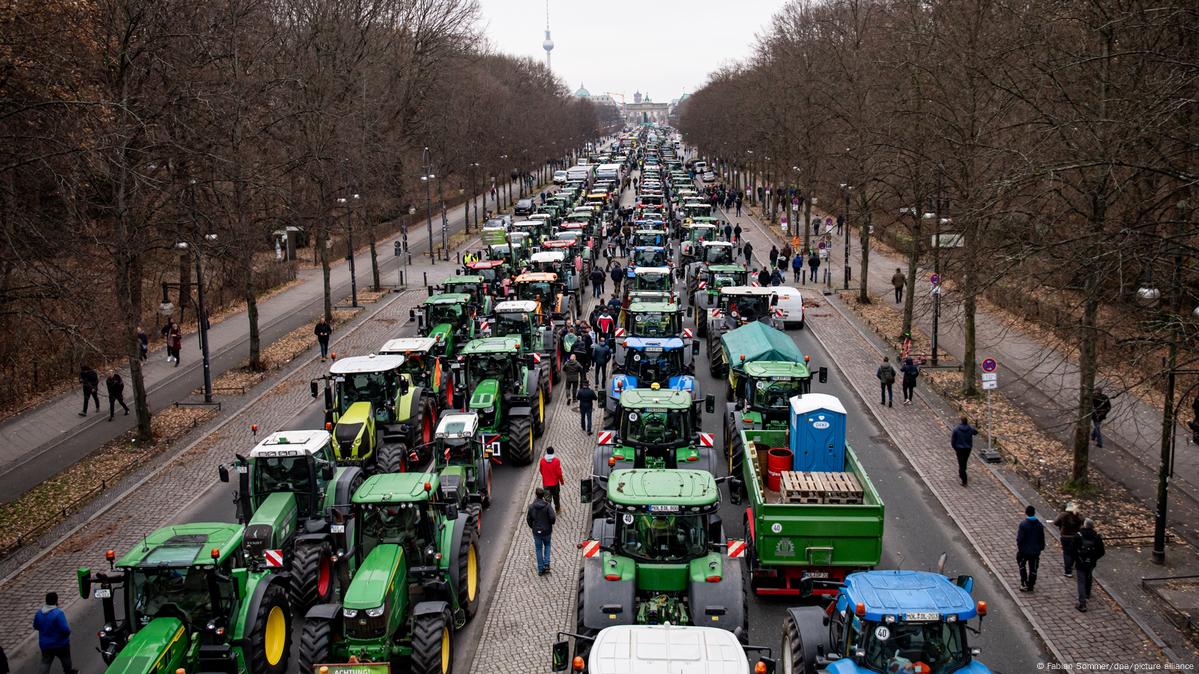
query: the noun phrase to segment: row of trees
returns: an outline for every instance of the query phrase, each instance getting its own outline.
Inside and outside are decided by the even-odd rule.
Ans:
[[[1158,381],[1164,371],[1194,366],[1199,355],[1198,315],[1191,314],[1199,302],[1196,165],[1198,134],[1195,93],[1199,88],[1199,7],[1183,0],[1034,0],[1015,4],[978,0],[791,0],[774,16],[748,62],[722,69],[684,103],[679,125],[689,141],[724,164],[728,179],[770,186],[796,186],[805,199],[809,222],[812,195],[839,206],[844,198],[860,238],[859,299],[867,302],[866,281],[873,224],[907,250],[908,266],[904,330],[911,330],[917,266],[930,264],[953,279],[966,339],[962,391],[974,394],[976,299],[992,285],[1018,276],[1073,303],[1077,322],[1072,341],[1080,366],[1072,483],[1086,486],[1091,408],[1100,344],[1122,339],[1125,349],[1107,356],[1129,359],[1145,381]],[[949,254],[931,245],[934,228],[963,235],[963,246]]]
[[[478,33],[478,0],[83,0],[49,0],[12,6],[0,13],[0,319],[0,358],[7,386],[1,404],[31,392],[31,375],[44,385],[69,376],[83,359],[127,358],[140,435],[150,438],[150,421],[135,332],[158,304],[157,281],[179,282],[181,305],[188,304],[196,253],[219,273],[248,307],[250,365],[262,366],[256,297],[273,247],[272,232],[288,225],[303,228],[324,271],[326,317],[332,314],[329,274],[332,241],[349,227],[358,228],[370,247],[374,280],[377,286],[376,233],[425,197],[420,176],[433,172],[438,192],[455,196],[559,158],[598,135],[600,120],[591,104],[568,95],[565,87],[541,63],[494,54]]]

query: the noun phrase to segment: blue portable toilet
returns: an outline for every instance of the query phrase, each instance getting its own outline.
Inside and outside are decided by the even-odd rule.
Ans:
[[[828,394],[814,393],[790,398],[791,412],[789,442],[793,457],[793,470],[803,472],[844,472],[845,466],[846,410],[836,397]]]

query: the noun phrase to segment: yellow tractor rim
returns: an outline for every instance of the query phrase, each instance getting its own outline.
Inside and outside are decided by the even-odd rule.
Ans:
[[[273,606],[268,614],[264,634],[264,646],[265,656],[270,666],[276,666],[282,659],[287,638],[287,619],[282,609],[278,606]]]
[[[539,420],[544,424],[545,414],[545,406],[544,395],[543,390],[539,389]]]
[[[448,627],[443,628],[441,643],[441,673],[446,674],[450,671],[451,659],[451,641],[450,632]]]
[[[471,545],[468,550],[467,569],[467,593],[468,601],[474,602],[476,597],[478,581],[478,576],[477,555],[475,546]]]

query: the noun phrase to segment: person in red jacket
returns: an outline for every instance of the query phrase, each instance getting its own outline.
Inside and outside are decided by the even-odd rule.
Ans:
[[[560,486],[564,479],[561,461],[554,454],[554,449],[551,445],[546,451],[539,464],[539,469],[544,489],[552,496],[555,511],[560,511]]]

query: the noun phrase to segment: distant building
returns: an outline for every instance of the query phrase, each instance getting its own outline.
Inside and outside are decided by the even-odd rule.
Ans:
[[[619,107],[619,105],[609,94],[592,95],[581,82],[579,89],[574,92],[574,96],[587,99],[598,105],[609,105]]]
[[[653,101],[648,94],[643,95],[638,90],[634,95],[634,102],[625,106],[623,111],[626,122],[634,125],[638,124],[653,123],[664,125],[668,123],[670,111],[672,106],[668,103],[658,103]]]

